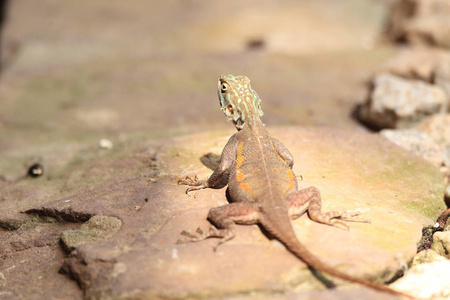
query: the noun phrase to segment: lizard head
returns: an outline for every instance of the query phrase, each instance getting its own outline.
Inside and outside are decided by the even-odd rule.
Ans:
[[[263,115],[261,108],[261,100],[255,91],[251,88],[249,79],[245,76],[235,76],[230,74],[228,75],[222,75],[218,81],[218,96],[220,101],[221,109],[227,117],[228,121],[233,122],[237,129],[239,130],[243,129],[246,123],[254,117],[259,117]]]

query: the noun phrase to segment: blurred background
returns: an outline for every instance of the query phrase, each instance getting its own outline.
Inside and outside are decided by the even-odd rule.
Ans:
[[[137,0],[130,2],[111,0],[70,1],[49,0],[2,0],[0,110],[0,156],[9,160],[25,155],[38,155],[43,146],[88,142],[102,138],[114,139],[123,136],[163,137],[213,129],[233,129],[220,112],[216,92],[217,77],[226,73],[247,75],[263,101],[264,122],[269,125],[328,125],[348,128],[360,126],[351,118],[351,110],[366,95],[365,82],[373,70],[391,54],[392,49],[379,43],[380,34],[384,27],[388,1],[364,0],[288,0],[284,1],[258,0],[203,1],[197,0],[177,0],[159,1]]]
[[[236,131],[220,111],[217,96],[217,78],[223,74],[247,75],[261,98],[264,112],[263,122],[272,127],[289,125],[337,127],[352,130],[380,130],[380,134],[410,151],[426,158],[446,174],[447,206],[450,202],[450,114],[446,113],[450,104],[450,0],[238,0],[218,1],[198,0],[130,1],[108,0],[0,0],[0,241],[0,299],[3,287],[24,299],[56,294],[59,299],[82,299],[82,290],[65,275],[57,275],[67,255],[60,247],[61,232],[79,226],[71,223],[53,223],[31,217],[23,212],[83,191],[100,193],[98,185],[119,182],[143,175],[149,181],[164,175],[167,159],[158,158],[159,148],[171,142],[154,140],[194,133],[218,130]],[[134,186],[125,184],[119,188],[133,192]],[[43,242],[35,243],[41,235],[48,234]],[[25,180],[27,176],[41,178]],[[404,107],[411,113],[405,116]]]

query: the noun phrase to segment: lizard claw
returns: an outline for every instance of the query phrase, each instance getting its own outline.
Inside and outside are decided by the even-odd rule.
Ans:
[[[349,231],[350,228],[343,222],[335,220],[332,220],[330,223],[330,225],[334,226],[334,227],[348,231]]]
[[[187,188],[185,193],[188,195],[189,195],[189,192],[202,189],[206,187],[202,186],[192,186],[188,188]]]
[[[195,237],[196,236],[189,232],[191,231],[183,231],[180,233],[181,237],[181,238],[177,240],[176,244],[182,244],[192,242],[192,241]]]
[[[189,194],[189,192],[206,188],[204,181],[198,179],[197,175],[195,175],[195,176],[192,180],[192,178],[188,176],[184,179],[181,179],[178,181],[178,185],[186,185],[190,186],[190,187],[186,189],[186,194]]]
[[[359,217],[367,210],[356,209],[356,210],[343,211],[339,217],[340,220],[343,220],[351,222],[371,223],[371,220],[369,219]]]
[[[193,186],[191,185],[196,185],[197,182],[199,182],[197,175],[195,175],[193,180],[191,177],[187,176],[186,177],[185,179],[181,179],[178,181],[178,185],[188,185]]]
[[[226,241],[222,241],[225,239],[221,239],[221,241],[220,239],[218,243],[217,241],[217,244],[213,247],[213,251],[216,252],[217,252],[218,247],[224,243]]]
[[[196,236],[189,231],[191,230],[184,230],[186,231],[182,231],[180,234],[183,236],[191,238],[195,238]]]
[[[203,232],[203,230],[199,227],[198,229],[197,227],[196,233],[191,233],[190,230],[186,230],[181,232],[180,235],[182,236],[177,242],[177,244],[182,244],[184,243],[197,242],[205,239],[209,236]]]
[[[341,220],[344,220],[348,222],[352,222],[365,223],[371,223],[371,220],[366,218],[362,218],[356,217],[358,218],[352,218],[348,219],[344,218],[341,218]]]

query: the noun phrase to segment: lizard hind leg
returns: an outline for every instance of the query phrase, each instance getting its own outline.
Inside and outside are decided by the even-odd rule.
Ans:
[[[253,204],[247,203],[231,203],[226,205],[210,209],[208,214],[208,218],[216,227],[212,226],[205,232],[199,228],[197,230],[195,234],[185,231],[181,232],[182,238],[176,243],[183,243],[196,242],[211,238],[218,238],[220,239],[218,243],[214,248],[216,250],[218,246],[234,238],[236,234],[236,223],[243,224],[253,224],[257,223],[257,212]]]
[[[309,218],[316,222],[325,224],[348,230],[349,228],[343,221],[369,222],[368,220],[360,218],[361,210],[355,210],[334,211],[322,212],[321,209],[321,200],[320,191],[314,187],[310,187],[295,192],[289,195],[288,199],[289,211],[292,218],[298,217],[306,211],[308,211]]]

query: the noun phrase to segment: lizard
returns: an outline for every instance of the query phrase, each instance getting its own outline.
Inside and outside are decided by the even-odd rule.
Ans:
[[[221,109],[228,120],[235,125],[237,132],[230,137],[222,152],[219,164],[207,180],[189,177],[179,180],[178,184],[189,185],[186,192],[219,186],[223,180],[227,181],[228,187],[229,204],[209,209],[208,218],[215,226],[204,232],[199,228],[195,234],[184,230],[178,243],[197,242],[211,237],[220,239],[215,249],[221,244],[232,239],[236,234],[236,224],[260,224],[271,236],[279,241],[292,253],[312,268],[336,277],[381,291],[410,298],[409,296],[384,285],[349,275],[327,265],[310,252],[296,237],[290,219],[295,219],[307,212],[312,221],[339,227],[346,220],[352,220],[358,216],[360,212],[344,211],[321,212],[321,192],[315,187],[298,190],[297,180],[293,170],[294,158],[284,144],[270,135],[262,122],[261,100],[250,84],[250,80],[245,76],[235,76],[230,74],[220,76],[218,83],[218,94]]]

